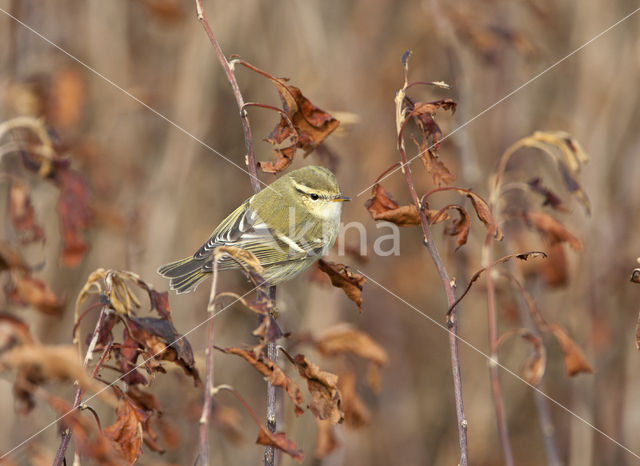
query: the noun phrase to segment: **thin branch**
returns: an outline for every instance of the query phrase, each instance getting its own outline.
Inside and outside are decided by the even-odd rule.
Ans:
[[[548,464],[550,466],[561,466],[562,462],[558,453],[557,443],[555,433],[555,429],[550,410],[548,399],[542,395],[539,391],[534,391],[533,395],[536,406],[540,428]],[[511,271],[504,273],[512,282],[512,286],[522,294],[522,299],[517,300],[518,307],[520,315],[527,329],[540,338],[541,336],[539,327],[546,324],[532,297]],[[544,392],[544,379],[538,383],[538,388]]]
[[[251,183],[254,193],[258,193],[261,189],[259,180],[257,176],[257,168],[250,125],[247,113],[245,110],[245,103],[236,80],[235,75],[218,42],[206,18],[202,4],[202,0],[195,0],[196,6],[197,16],[212,44],[232,89],[240,114],[242,123],[245,145],[247,152],[247,162]],[[267,425],[272,432],[275,432],[277,427],[276,388],[268,381],[267,392],[268,405],[267,408]],[[273,447],[266,447],[265,451],[264,462],[265,466],[275,466],[275,451]],[[277,355],[277,351],[274,343],[269,343],[267,347],[267,355],[275,364]],[[276,288],[272,286],[267,289],[268,296],[273,297],[275,303]],[[264,293],[262,289],[258,291]]]
[[[209,428],[211,420],[212,405],[212,401],[214,390],[214,357],[213,350],[215,342],[214,339],[214,325],[215,319],[211,317],[208,324],[208,335],[207,346],[205,350],[206,366],[206,374],[204,390],[204,400],[202,413],[200,419],[200,464],[205,466],[209,464]],[[217,293],[218,271],[218,256],[214,250],[213,259],[213,273],[207,310],[210,316],[214,316]]]
[[[398,148],[401,159],[401,166],[413,201],[419,211],[420,221],[424,236],[424,242],[433,260],[443,285],[449,306],[453,308],[452,313],[455,317],[455,298],[450,279],[433,240],[430,228],[424,211],[421,207],[421,203],[416,192],[407,159],[403,139],[398,139]],[[454,317],[449,334],[449,341],[454,389],[460,454],[459,466],[467,466],[468,460],[467,422],[465,417],[462,394],[462,386],[459,355],[457,333],[457,322]],[[403,120],[405,119],[402,109],[407,83],[405,75],[405,86],[396,94],[396,128],[399,134],[404,128]]]
[[[514,462],[507,424],[505,419],[501,388],[499,378],[498,367],[495,361],[498,361],[498,348],[499,344],[497,322],[497,318],[495,298],[495,286],[493,280],[492,274],[488,273],[486,277],[487,293],[488,320],[489,324],[489,342],[491,361],[489,368],[492,392],[499,436],[503,452],[504,460],[506,466],[513,466]],[[492,237],[487,233],[484,245],[483,253],[485,265],[491,260],[491,251]],[[486,265],[485,270],[496,264]]]
[[[197,16],[203,27],[213,46],[219,61],[230,84],[240,113],[243,129],[245,146],[247,151],[247,163],[252,187],[255,193],[260,192],[260,182],[257,176],[257,167],[255,159],[250,123],[247,115],[243,108],[244,104],[243,98],[236,80],[235,75],[218,42],[206,18],[202,4],[202,0],[196,0],[196,6]]]
[[[502,257],[496,260],[490,264],[483,267],[474,273],[462,294],[456,299],[447,312],[447,320],[450,326],[451,322],[451,315],[453,310],[467,294],[471,288],[472,284],[479,278],[482,273],[494,267],[499,264],[504,263],[513,258],[517,258],[521,260],[527,260],[530,256],[535,257],[539,256],[543,258],[547,257],[546,253],[539,251],[529,251],[527,252],[510,254]]]
[[[278,404],[277,387],[270,382],[268,382],[267,389],[267,429],[272,433],[276,433],[278,422]],[[274,447],[268,446],[265,448],[264,459],[265,466],[272,466],[276,464],[276,452]],[[267,345],[267,358],[276,363],[278,354],[276,342],[269,342]],[[272,286],[268,290],[270,300],[275,304],[276,296],[276,287]]]

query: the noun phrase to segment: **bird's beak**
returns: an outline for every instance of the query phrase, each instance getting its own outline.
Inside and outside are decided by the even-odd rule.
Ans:
[[[341,202],[350,201],[351,199],[347,196],[341,195],[339,195],[332,200],[335,202]]]

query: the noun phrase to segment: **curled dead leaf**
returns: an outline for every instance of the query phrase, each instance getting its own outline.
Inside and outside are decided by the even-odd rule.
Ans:
[[[357,306],[359,312],[362,312],[362,299],[361,294],[366,278],[360,274],[352,272],[348,266],[320,259],[317,263],[320,270],[328,275],[333,286],[342,289],[345,293]]]
[[[557,324],[553,323],[547,325],[545,330],[553,334],[559,343],[564,354],[565,369],[568,376],[573,376],[582,373],[593,373],[594,371],[580,347],[571,339],[563,328]]]
[[[136,357],[139,353],[146,359],[153,358],[153,359],[173,362],[183,368],[184,372],[191,377],[196,385],[200,385],[200,378],[197,370],[191,346],[186,338],[177,332],[172,322],[163,318],[146,317],[142,318],[132,317],[123,317],[126,321],[127,333],[131,332],[131,336],[134,343],[135,356],[130,362],[135,366]],[[154,370],[163,370],[158,367],[146,365]]]
[[[488,233],[492,235],[495,239],[499,241],[503,239],[503,235],[485,200],[476,194],[470,191],[466,191],[465,193],[470,199],[479,219],[484,223]]]
[[[372,189],[372,197],[367,200],[365,206],[374,220],[387,221],[391,222],[399,226],[413,226],[420,225],[420,218],[418,210],[415,205],[410,205],[400,206],[393,200],[388,192],[380,184],[375,184]],[[425,213],[430,223],[438,223],[449,218],[446,212],[439,213],[426,208]]]
[[[275,161],[259,162],[258,165],[262,171],[269,173],[277,173],[285,169],[292,162],[297,148],[303,150],[305,156],[311,152],[327,138],[339,125],[339,121],[325,111],[317,107],[307,99],[297,87],[287,84],[288,79],[275,77],[242,60],[235,60],[235,63],[243,65],[270,80],[276,88],[281,98],[283,112],[286,116],[282,115],[279,122],[266,140],[274,147],[276,157]]]
[[[339,325],[329,329],[319,336],[315,341],[317,350],[324,356],[332,356],[348,354],[352,354],[369,361],[368,378],[369,384],[373,390],[378,391],[380,383],[379,370],[382,366],[387,365],[389,360],[387,351],[367,334],[348,325]]]
[[[564,247],[561,243],[550,244],[547,250],[548,260],[540,264],[540,270],[546,284],[552,287],[561,287],[567,285],[569,277],[568,263]]]
[[[301,450],[299,450],[294,442],[287,438],[285,434],[281,432],[272,433],[267,430],[264,426],[260,426],[258,437],[256,443],[261,445],[274,447],[286,453],[301,464],[303,458],[303,454]]]
[[[524,217],[528,224],[533,225],[543,236],[551,244],[566,242],[575,250],[578,251],[584,249],[581,241],[567,230],[560,222],[546,212],[534,211],[529,211],[524,213]]]
[[[296,415],[303,414],[303,409],[304,399],[301,391],[295,382],[285,374],[279,366],[262,354],[250,350],[246,350],[234,347],[224,348],[219,348],[215,348],[227,354],[233,354],[241,357],[248,362],[273,385],[281,387],[288,395],[294,404]]]
[[[532,385],[537,386],[545,373],[546,367],[546,350],[540,337],[527,329],[521,328],[506,332],[498,339],[498,345],[500,345],[509,337],[513,335],[517,335],[521,337],[531,345],[533,350],[532,354],[526,359],[522,367],[521,372],[523,378]]]
[[[457,219],[452,220],[445,228],[444,233],[447,235],[456,237],[456,250],[465,244],[466,244],[470,230],[470,219],[469,215],[465,209],[458,205],[451,205],[444,208],[445,209],[454,209],[458,211],[460,215]]]
[[[104,434],[113,441],[117,449],[129,464],[134,464],[142,452],[143,432],[143,423],[147,422],[148,418],[148,414],[125,397],[123,397],[116,411],[116,422],[104,429]]]
[[[318,366],[308,361],[304,355],[298,353],[293,361],[299,373],[307,382],[308,389],[312,397],[312,399],[308,406],[311,411],[318,419],[327,420],[334,424],[342,422],[344,418],[344,414],[341,408],[341,394],[338,388],[338,376],[332,373],[321,370]]]

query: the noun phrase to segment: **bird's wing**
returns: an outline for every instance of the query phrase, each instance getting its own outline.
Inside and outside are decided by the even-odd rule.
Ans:
[[[248,200],[231,213],[216,229],[205,244],[194,254],[193,258],[197,260],[208,259],[216,247],[222,245],[232,246],[252,252],[263,266],[279,263],[307,259],[324,252],[325,245],[323,241],[313,241],[306,244],[301,244],[285,234],[276,231],[268,227],[262,220],[255,210],[251,209]],[[227,258],[222,258],[219,263],[220,269],[233,268],[235,263]]]

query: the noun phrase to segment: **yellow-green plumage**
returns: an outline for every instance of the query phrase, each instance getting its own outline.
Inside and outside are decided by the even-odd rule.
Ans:
[[[179,293],[191,291],[212,272],[212,255],[215,248],[221,245],[229,245],[250,251],[256,256],[264,270],[262,276],[270,284],[275,285],[290,279],[307,268],[328,251],[335,241],[339,226],[342,202],[349,199],[341,194],[336,178],[328,169],[315,166],[308,166],[291,172],[281,177],[266,188],[248,199],[219,224],[205,244],[193,256],[160,267],[158,272],[170,280],[171,287]],[[219,260],[217,269],[222,270],[240,268],[236,261],[226,257]]]

